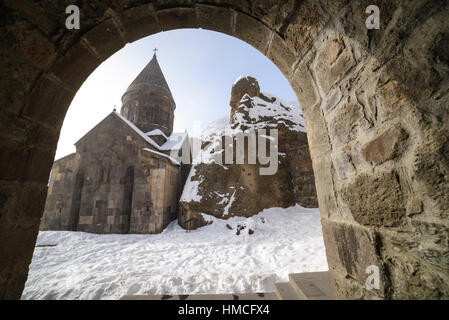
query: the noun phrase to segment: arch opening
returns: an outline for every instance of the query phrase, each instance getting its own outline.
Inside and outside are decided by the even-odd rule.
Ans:
[[[145,4],[132,8],[101,8],[102,17],[91,11],[77,37],[64,30],[60,37],[66,41],[54,43],[49,35],[57,20],[49,15],[44,21],[36,21],[13,4],[5,8],[26,26],[36,25],[39,31],[35,36],[25,32],[27,39],[34,36],[39,40],[45,53],[39,56],[12,45],[7,50],[9,60],[14,50],[19,51],[17,59],[25,63],[12,65],[27,76],[4,85],[13,93],[4,99],[9,107],[4,111],[2,157],[1,179],[3,183],[0,198],[3,222],[1,228],[5,246],[13,247],[14,251],[4,251],[0,264],[1,297],[18,298],[23,288],[37,233],[40,217],[45,200],[46,186],[62,121],[72,98],[85,79],[101,62],[129,42],[160,31],[182,28],[202,28],[222,32],[246,41],[271,59],[289,80],[301,103],[309,132],[308,139],[315,175],[328,261],[336,296],[340,298],[443,298],[448,296],[445,248],[447,197],[447,133],[447,64],[445,59],[430,59],[446,47],[444,30],[447,30],[447,4],[437,4],[427,11],[422,3],[403,4],[382,2],[381,9],[386,15],[378,32],[367,32],[364,22],[362,2],[354,1],[349,4],[327,1],[327,7],[311,0],[290,6],[283,2],[286,15],[270,13],[275,5],[266,3],[257,9],[235,4],[229,7],[210,4],[172,5]],[[381,287],[375,291],[365,289],[366,267],[373,265],[380,267]],[[439,231],[433,234],[429,229],[429,218]],[[408,22],[398,26],[399,16]],[[405,52],[419,52],[413,58]],[[415,271],[412,275],[407,270],[411,265]]]

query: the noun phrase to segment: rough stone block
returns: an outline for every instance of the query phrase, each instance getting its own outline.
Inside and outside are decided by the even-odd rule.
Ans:
[[[395,81],[388,81],[387,83],[378,85],[376,92],[381,102],[381,105],[378,109],[379,114],[379,118],[382,122],[387,121],[399,116],[401,110],[401,106],[405,103],[405,97],[397,82]]]
[[[0,145],[0,160],[2,164],[0,167],[0,177],[5,180],[14,181],[29,181],[47,183],[50,169],[54,158],[54,153],[51,151],[35,148],[11,144],[8,145]]]
[[[294,75],[291,79],[290,82],[294,90],[304,112],[305,109],[314,107],[319,101],[320,97],[316,86],[306,62],[307,60],[301,63],[297,68]]]
[[[93,216],[79,216],[79,225],[92,225],[93,221]]]
[[[334,283],[334,287],[336,298],[341,299],[352,299],[355,297],[354,292],[360,290],[358,294],[361,299],[364,294],[360,287],[365,287],[365,282],[369,275],[366,272],[367,267],[374,265],[378,267],[381,272],[383,267],[380,257],[377,252],[377,248],[381,245],[374,232],[358,226],[322,219],[323,236],[326,248],[327,259],[332,278],[343,286]],[[377,295],[383,295],[384,281],[380,281],[380,288]],[[348,290],[350,284],[348,278],[355,281],[353,290]],[[336,279],[335,274],[347,279],[343,281]]]
[[[44,207],[47,189],[46,184],[30,183],[22,183],[2,181],[0,184],[0,241],[2,244],[0,252],[0,299],[19,299],[23,290],[32,256],[37,236],[41,214]]]
[[[294,14],[295,6],[295,1],[287,0],[251,0],[252,6],[252,12],[256,18],[261,20],[265,24],[269,26],[278,32],[281,30],[284,21]]]
[[[105,60],[113,54],[122,48],[126,43],[125,39],[123,39],[121,34],[114,23],[112,18],[105,21],[91,30],[82,37],[85,39],[91,48],[92,48]]]
[[[232,23],[234,12],[230,9],[208,5],[199,4],[195,6],[198,16],[198,21],[199,27],[205,29],[223,33],[225,34],[232,35],[233,33],[232,27]]]
[[[368,128],[369,124],[364,116],[362,106],[356,102],[351,100],[348,102],[344,99],[332,112],[328,117],[329,134],[333,145],[344,145],[358,137],[359,131]]]
[[[253,18],[249,16],[239,12],[237,12],[236,16],[236,20],[235,31],[234,35],[238,38],[246,42],[251,45],[262,53],[266,55],[270,38],[272,31],[260,22]]]
[[[63,119],[70,104],[75,94],[74,92],[68,90],[56,82],[46,77],[41,77],[31,93],[30,102],[24,109],[23,116],[30,118],[57,128],[62,126]]]
[[[333,40],[329,41],[325,49],[322,50],[315,61],[315,72],[318,84],[322,90],[323,94],[327,94],[332,86],[340,80],[350,69],[355,63],[351,49],[347,41],[344,40],[343,36],[336,36]]]
[[[313,42],[317,35],[322,29],[329,18],[322,10],[319,2],[311,0],[301,1],[301,2],[296,10],[299,12],[295,17],[285,28],[284,37],[287,43],[298,56],[302,55],[312,47]]]
[[[341,190],[342,199],[347,203],[355,220],[362,225],[371,226],[381,226],[388,227],[400,225],[405,215],[405,204],[403,200],[402,192],[397,174],[393,171],[389,171],[375,175],[359,174],[353,182],[349,184]]]
[[[75,91],[79,89],[83,83],[87,78],[102,62],[101,58],[96,56],[82,41],[80,41],[70,48],[68,52],[64,54],[64,56],[57,61],[51,71],[55,75],[62,81]]]
[[[338,212],[337,203],[333,189],[334,188],[333,177],[333,171],[332,164],[330,160],[327,156],[321,156],[313,159],[313,170],[315,177],[315,181],[317,192],[319,206],[322,217],[331,218],[339,216]]]
[[[179,8],[167,9],[161,10],[156,12],[158,20],[162,28],[162,30],[166,31],[170,30],[186,28],[198,28],[199,25],[195,9],[193,8]]]
[[[47,68],[56,56],[56,50],[55,45],[46,38],[36,29],[32,26],[28,26],[28,28],[15,26],[17,27],[10,29],[11,34],[15,37],[15,41],[12,41],[10,49],[14,51],[17,54],[21,55],[41,69]]]
[[[306,125],[307,131],[307,135],[310,153],[313,161],[317,157],[323,155],[328,155],[331,151],[331,146],[326,121],[323,116],[322,111],[319,105],[314,106],[309,108],[303,108],[304,117]]]
[[[280,69],[284,76],[290,79],[293,74],[293,67],[297,59],[296,54],[277,33],[273,33],[273,38],[272,38],[270,46],[268,50],[267,57]]]
[[[396,126],[388,129],[380,134],[375,138],[371,141],[366,144],[362,147],[362,154],[365,160],[376,164],[380,164],[386,161],[394,158],[399,155],[402,151],[404,142],[408,137],[408,133],[400,127]]]
[[[423,190],[438,206],[442,211],[440,216],[447,219],[447,213],[449,209],[449,163],[448,159],[449,149],[449,141],[447,137],[449,136],[449,130],[439,130],[434,136],[430,137],[414,151],[415,160],[413,164],[413,169],[416,179],[420,184]]]
[[[120,13],[120,20],[125,30],[125,36],[128,42],[132,42],[140,39],[146,36],[154,34],[162,31],[161,27],[156,18],[154,9],[153,4],[147,4],[132,8]]]

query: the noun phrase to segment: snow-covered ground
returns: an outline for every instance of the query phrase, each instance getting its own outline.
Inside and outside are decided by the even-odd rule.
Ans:
[[[287,281],[289,273],[301,272],[324,271],[328,269],[322,235],[319,211],[296,206],[285,209],[277,208],[266,209],[257,215],[248,218],[234,217],[224,221],[207,215],[212,224],[187,233],[174,221],[159,235],[100,235],[81,232],[53,231],[40,232],[36,245],[57,244],[56,246],[36,247],[22,299],[117,299],[126,294],[173,294],[266,292],[274,290],[274,282]],[[247,226],[237,235],[235,231],[243,226]],[[249,229],[255,233],[249,234]]]

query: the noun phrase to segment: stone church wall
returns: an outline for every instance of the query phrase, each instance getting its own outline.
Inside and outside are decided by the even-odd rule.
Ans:
[[[169,137],[173,130],[173,124],[175,104],[170,98],[160,94],[154,94],[150,92],[137,92],[135,93],[127,93],[124,97],[124,103],[122,107],[121,112],[124,116],[132,122],[145,133],[159,128],[162,131]]]
[[[54,162],[51,173],[47,196],[47,200],[45,204],[45,213],[42,218],[40,228],[42,230],[70,230],[71,216],[73,195],[76,183],[76,177],[79,165],[79,157],[74,153],[69,155]]]
[[[131,218],[130,233],[159,233],[177,216],[178,210],[179,187],[181,184],[181,173],[180,166],[175,165],[168,158],[156,157],[153,153],[143,150],[139,153],[139,165],[136,169],[136,173],[132,203],[133,203]]]
[[[305,144],[289,150],[287,154],[289,158],[290,166],[290,171],[295,199],[298,204],[304,207],[318,208],[318,203],[316,193],[315,181],[312,163],[307,142],[305,140]],[[306,140],[306,134],[304,134]]]
[[[77,153],[55,162],[50,182],[47,202],[40,230],[73,230],[96,233],[160,233],[177,215],[177,201],[179,197],[181,178],[181,168],[165,158],[143,150],[149,146],[142,138],[114,115],[110,115],[80,140],[76,143]]]

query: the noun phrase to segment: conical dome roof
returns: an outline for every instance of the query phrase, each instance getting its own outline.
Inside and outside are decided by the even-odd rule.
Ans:
[[[129,86],[125,92],[122,97],[122,103],[124,98],[128,93],[138,91],[151,91],[165,95],[169,97],[174,100],[170,90],[157,60],[156,54],[154,54],[152,59]]]

